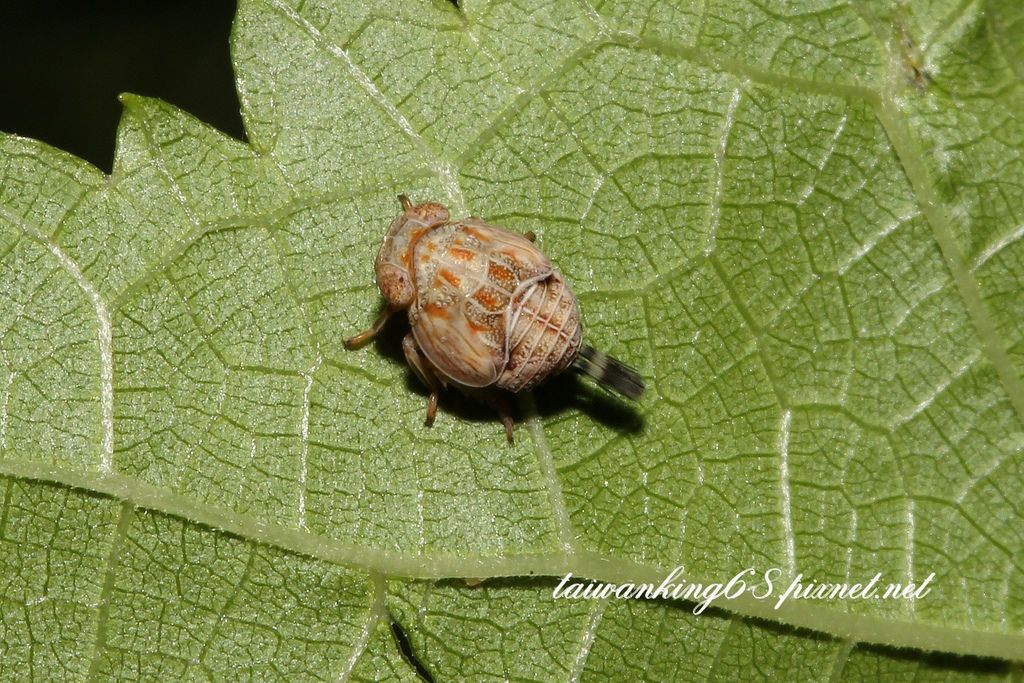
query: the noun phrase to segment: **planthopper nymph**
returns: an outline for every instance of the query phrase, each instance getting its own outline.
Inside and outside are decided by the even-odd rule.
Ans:
[[[530,389],[571,366],[595,379],[602,385],[634,400],[644,392],[644,382],[637,372],[619,361],[582,343],[580,316],[576,297],[562,275],[533,242],[533,234],[521,235],[472,217],[451,222],[448,210],[438,203],[413,204],[406,195],[399,196],[403,213],[390,224],[375,262],[376,281],[387,305],[370,328],[345,341],[352,349],[374,337],[392,314],[407,309],[411,331],[403,338],[403,354],[414,372],[430,390],[425,423],[432,424],[437,410],[439,390],[451,386],[498,409],[510,443],[514,435],[510,406],[500,390],[516,393]]]

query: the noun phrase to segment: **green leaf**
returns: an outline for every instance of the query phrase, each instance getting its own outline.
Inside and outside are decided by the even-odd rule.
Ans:
[[[238,9],[232,48],[249,143],[232,140],[163,102],[127,95],[111,176],[33,140],[0,137],[0,448],[1,678],[418,680],[417,667],[439,680],[673,680],[767,676],[807,679],[1020,677],[1024,648],[1024,160],[1022,6],[1009,0],[896,3],[547,0],[317,4],[246,0]],[[380,305],[370,266],[400,192],[522,231],[531,230],[578,291],[589,342],[641,368],[651,390],[634,410],[567,379],[522,400],[516,445],[509,447],[494,416],[451,395],[432,429],[423,427],[424,394],[402,362],[396,330],[361,352],[346,352],[341,341],[369,324]],[[694,601],[554,600],[551,592],[565,573],[607,582],[656,582],[680,565],[686,582],[724,582],[748,566],[821,582],[921,582],[934,572],[930,593],[914,600],[790,600],[780,608],[746,594],[694,616]]]

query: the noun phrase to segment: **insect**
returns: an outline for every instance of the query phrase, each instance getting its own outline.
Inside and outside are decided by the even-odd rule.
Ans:
[[[507,400],[496,389],[515,393],[530,389],[571,366],[626,397],[636,399],[644,392],[644,382],[637,372],[617,360],[583,344],[578,303],[566,280],[534,244],[532,233],[521,235],[472,217],[452,222],[447,208],[434,202],[414,205],[406,195],[398,195],[403,213],[390,224],[375,262],[376,283],[387,305],[369,328],[344,342],[352,350],[377,335],[391,315],[407,309],[411,330],[402,341],[404,356],[415,374],[430,390],[425,424],[431,425],[436,415],[440,390],[451,386],[496,408],[512,443],[514,423]]]

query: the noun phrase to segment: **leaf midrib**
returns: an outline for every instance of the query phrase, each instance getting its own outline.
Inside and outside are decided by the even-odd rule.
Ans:
[[[660,583],[674,568],[609,557],[593,551],[534,553],[488,558],[468,558],[449,554],[409,555],[347,544],[335,539],[260,520],[225,509],[207,505],[120,474],[101,474],[33,462],[0,459],[0,475],[83,489],[116,499],[122,503],[177,517],[258,543],[380,576],[433,580],[451,578],[481,579],[513,576],[562,577],[571,572],[575,578],[615,583]],[[791,601],[774,611],[771,600],[757,600],[745,594],[734,600],[716,602],[715,609],[744,616],[764,619],[860,642],[1024,661],[1024,634],[988,632],[877,616],[860,615],[808,602]],[[705,585],[721,579],[683,575],[685,582]],[[689,609],[691,603],[680,600],[677,604]]]

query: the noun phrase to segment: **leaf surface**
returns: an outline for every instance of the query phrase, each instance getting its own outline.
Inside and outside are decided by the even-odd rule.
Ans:
[[[1024,12],[1013,2],[842,3],[485,1],[321,4],[245,0],[233,26],[233,56],[249,143],[232,140],[163,102],[127,95],[112,175],[29,139],[0,137],[0,485],[2,678],[417,679],[416,665],[440,680],[677,680],[772,675],[803,679],[1008,677],[1024,651],[1024,452],[1024,204],[1022,54],[1014,36]],[[490,412],[449,396],[433,429],[423,428],[424,394],[401,360],[398,325],[362,352],[346,352],[341,341],[369,324],[380,305],[370,266],[401,192],[520,231],[530,230],[578,291],[588,342],[641,368],[651,389],[634,411],[569,378],[524,399],[514,447]],[[781,609],[747,595],[693,616],[693,602],[552,600],[551,591],[565,573],[610,582],[657,582],[678,565],[690,583],[724,582],[747,567],[820,582],[921,582],[934,571],[931,593],[917,600],[788,601]]]

